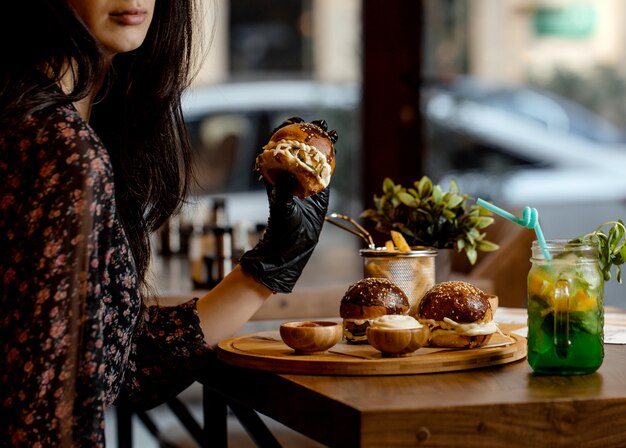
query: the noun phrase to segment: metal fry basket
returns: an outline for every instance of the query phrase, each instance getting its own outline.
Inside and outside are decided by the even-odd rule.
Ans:
[[[438,252],[434,247],[413,246],[409,252],[388,251],[383,248],[360,249],[360,254],[363,259],[363,267],[364,277],[380,277],[389,279],[404,291],[408,298],[410,306],[409,315],[416,315],[419,302],[427,290],[435,284],[435,258]]]

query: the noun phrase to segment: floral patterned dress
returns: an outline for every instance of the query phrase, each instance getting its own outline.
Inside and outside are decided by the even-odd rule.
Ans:
[[[23,123],[0,136],[0,345],[4,359],[0,365],[0,443],[15,446],[43,447],[56,446],[104,446],[104,408],[116,400],[123,400],[141,407],[151,407],[175,395],[190,384],[209,363],[211,352],[203,340],[194,300],[172,308],[147,307],[142,305],[135,267],[126,236],[116,214],[113,174],[109,156],[98,137],[72,105],[36,113]]]

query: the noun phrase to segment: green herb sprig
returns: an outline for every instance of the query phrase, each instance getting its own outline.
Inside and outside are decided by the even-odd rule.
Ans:
[[[600,265],[605,281],[609,281],[612,277],[611,272],[612,267],[615,267],[616,280],[622,284],[622,269],[621,265],[626,261],[626,227],[622,220],[616,221],[608,221],[601,224],[596,230],[572,241],[578,243],[597,245],[598,249]],[[608,234],[601,229],[609,227]]]

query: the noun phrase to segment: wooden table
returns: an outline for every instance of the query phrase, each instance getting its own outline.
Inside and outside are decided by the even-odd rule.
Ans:
[[[626,346],[606,345],[605,361],[597,373],[581,376],[534,376],[525,360],[501,366],[465,371],[431,374],[380,376],[336,376],[285,374],[221,365],[214,372],[205,389],[244,409],[254,409],[325,445],[336,447],[413,447],[417,446],[450,447],[500,447],[504,446],[537,447],[545,446],[592,447],[626,446]]]

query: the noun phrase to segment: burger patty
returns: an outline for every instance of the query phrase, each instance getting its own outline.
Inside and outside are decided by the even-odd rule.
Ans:
[[[370,320],[356,319],[344,319],[344,335],[348,341],[352,342],[356,342],[363,341],[367,340],[367,329],[370,325]]]

